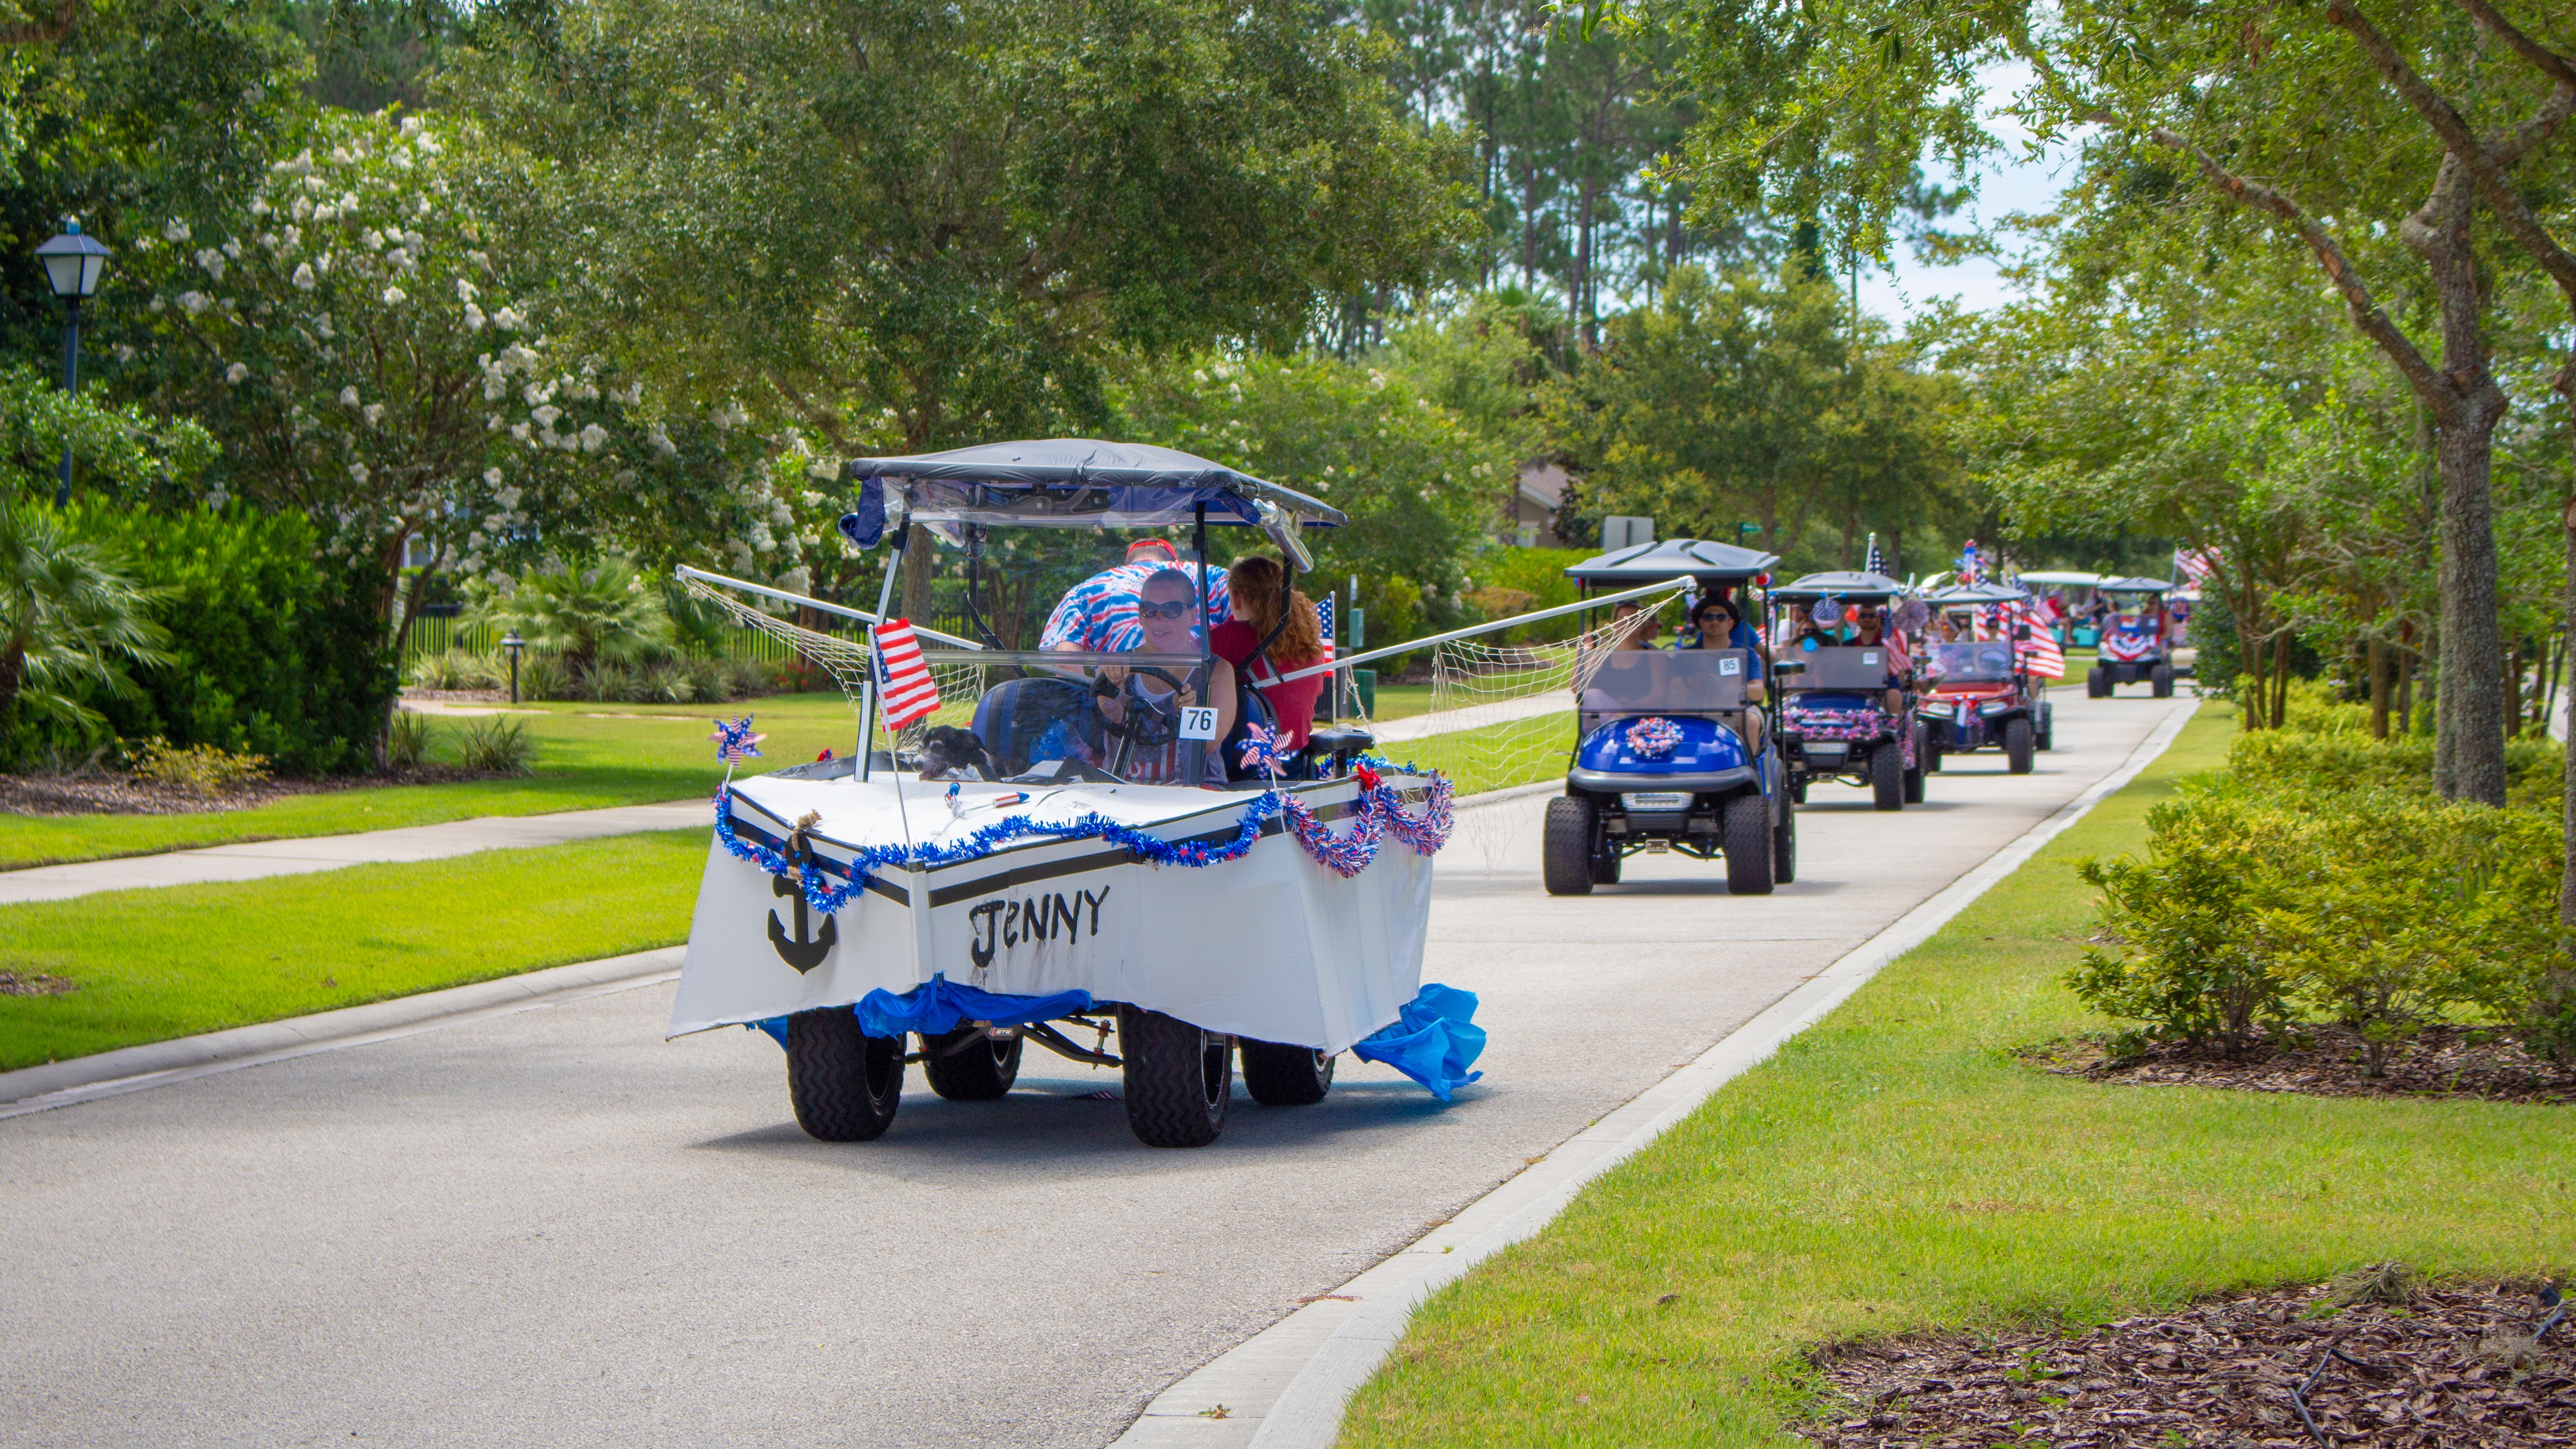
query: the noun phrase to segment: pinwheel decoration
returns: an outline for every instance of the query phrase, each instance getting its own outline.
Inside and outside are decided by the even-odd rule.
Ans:
[[[1247,725],[1245,740],[1239,751],[1240,763],[1245,770],[1259,770],[1265,777],[1275,780],[1282,774],[1283,766],[1276,736],[1267,727],[1257,724]]]
[[[766,735],[752,731],[753,717],[748,714],[738,721],[715,720],[716,728],[709,738],[716,745],[719,757],[728,767],[729,772],[747,758],[760,756],[759,744],[766,739]]]

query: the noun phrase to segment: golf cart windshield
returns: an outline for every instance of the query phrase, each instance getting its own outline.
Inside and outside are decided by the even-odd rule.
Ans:
[[[1621,650],[1601,654],[1598,668],[1582,692],[1580,709],[1586,714],[1702,713],[1739,709],[1745,705],[1751,651],[1726,649],[1665,652],[1660,650]]]
[[[934,717],[934,723],[970,729],[982,752],[980,758],[950,736],[959,758],[947,758],[949,748],[938,737],[925,740],[925,749],[940,749],[945,766],[929,777],[1045,784],[1082,781],[1177,785],[1223,782],[1221,769],[1210,779],[1188,779],[1187,746],[1194,739],[1214,755],[1213,711],[1204,710],[1209,695],[1199,656],[1184,653],[1051,651],[923,650],[926,664],[972,666],[984,671],[984,687],[967,718]]]
[[[1803,673],[1784,676],[1783,687],[1794,691],[1876,689],[1886,688],[1895,665],[1893,651],[1881,646],[1830,646],[1794,652],[1784,657],[1805,664]]]
[[[1937,643],[1928,647],[1924,674],[1939,683],[1996,682],[2008,680],[2013,676],[2013,647],[2007,640],[1989,640],[1964,643]]]

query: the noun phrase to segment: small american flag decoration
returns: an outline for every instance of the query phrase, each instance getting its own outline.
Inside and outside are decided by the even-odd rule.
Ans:
[[[877,681],[886,722],[891,728],[902,729],[930,715],[940,706],[940,695],[908,620],[895,618],[875,628]]]

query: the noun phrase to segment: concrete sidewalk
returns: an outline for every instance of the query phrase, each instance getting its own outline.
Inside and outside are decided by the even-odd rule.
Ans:
[[[706,799],[673,803],[513,817],[481,817],[438,824],[345,835],[226,845],[149,855],[0,872],[0,905],[67,899],[103,891],[244,880],[336,869],[359,863],[424,861],[499,849],[551,845],[637,832],[712,826],[712,806]]]

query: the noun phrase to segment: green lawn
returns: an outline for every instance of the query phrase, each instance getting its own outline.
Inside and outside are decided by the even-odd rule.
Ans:
[[[837,693],[780,696],[721,706],[537,704],[518,716],[538,746],[532,777],[440,785],[370,787],[283,800],[249,809],[174,816],[0,817],[0,870],[236,842],[325,835],[430,824],[478,816],[515,816],[675,800],[710,793],[722,774],[707,737],[712,716],[750,713],[769,738],[755,767],[773,768],[811,760],[826,746],[846,755],[854,744],[855,722],[847,703]],[[473,718],[433,716],[434,757],[453,764],[455,737]]]
[[[706,830],[682,830],[404,864],[377,864],[267,880],[101,894],[70,901],[0,908],[0,970],[67,977],[79,988],[56,996],[0,995],[0,1071],[146,1042],[369,1002],[567,963],[675,944],[684,940],[707,850]]]
[[[1590,1189],[1546,1233],[1495,1258],[1424,1305],[1402,1345],[1351,1404],[1344,1446],[1796,1444],[1782,1429],[1816,1402],[1807,1349],[1847,1338],[2058,1319],[2077,1325],[2224,1290],[2318,1279],[2391,1257],[2434,1275],[2548,1274],[2576,1267],[2576,1141],[2564,1109],[2500,1104],[2328,1099],[2173,1087],[2106,1087],[2022,1067],[2011,1048],[2101,1027],[2056,983],[2091,929],[2089,895],[2068,870],[2075,857],[2140,849],[2144,814],[2183,772],[2216,766],[2233,731],[2226,709],[2210,707],[2158,764],[1824,1021]]]

